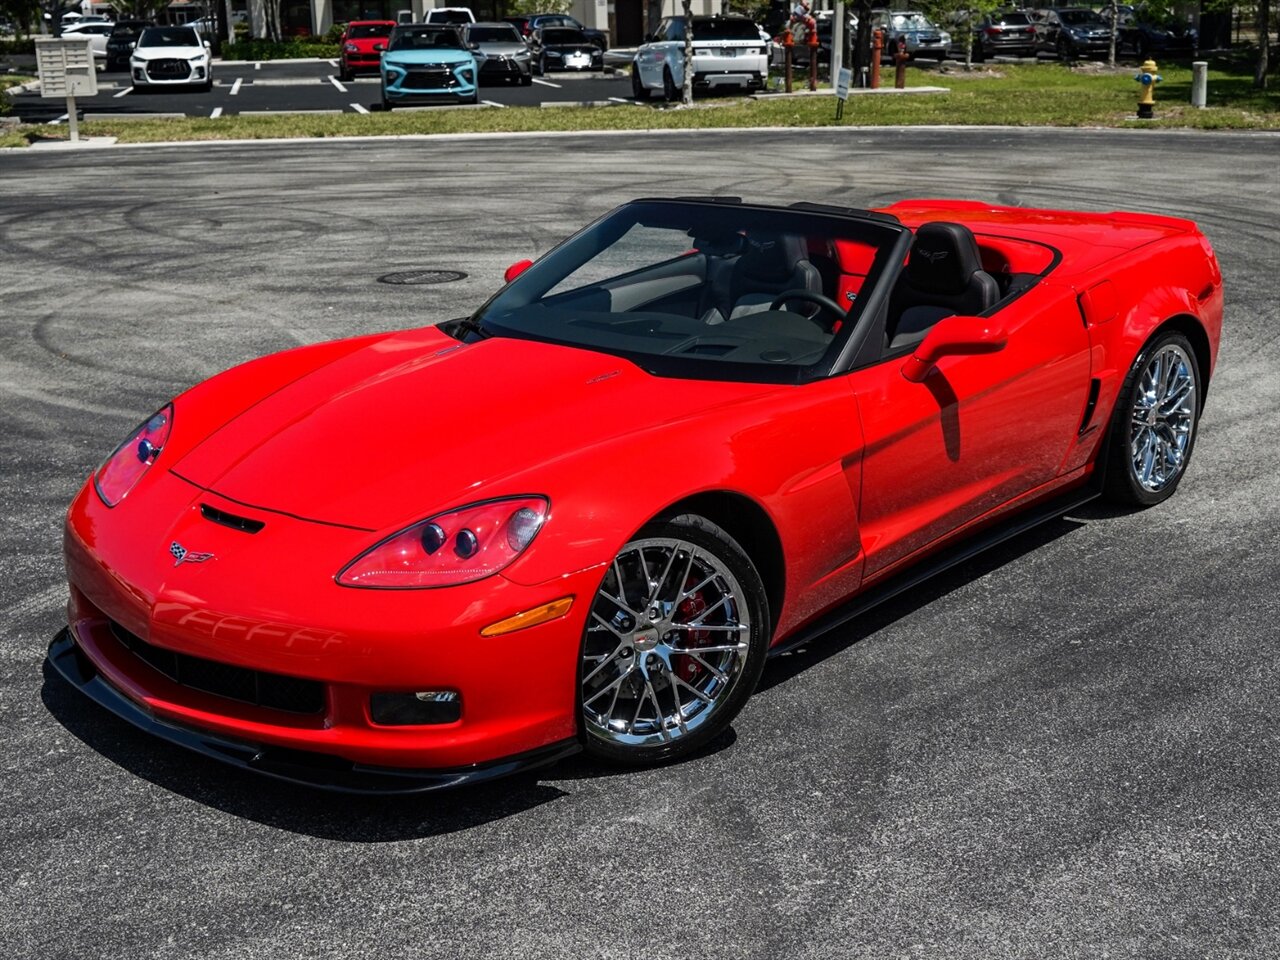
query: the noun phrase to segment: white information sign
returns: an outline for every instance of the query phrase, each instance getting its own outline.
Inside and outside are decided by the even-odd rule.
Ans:
[[[842,68],[838,71],[836,87],[836,96],[842,101],[846,101],[848,97],[851,84],[852,71],[848,68]]]

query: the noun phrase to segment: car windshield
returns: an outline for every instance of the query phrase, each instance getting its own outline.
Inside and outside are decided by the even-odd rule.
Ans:
[[[1090,25],[1104,23],[1100,16],[1089,10],[1063,10],[1058,13],[1060,21],[1065,24],[1074,26],[1079,25]]]
[[[352,24],[347,31],[350,39],[373,38],[388,37],[393,29],[393,24],[374,23],[376,24]]]
[[[137,36],[142,30],[146,29],[146,24],[117,24],[112,28],[111,37],[116,38],[132,38]]]
[[[455,49],[465,49],[456,30],[450,27],[415,26],[396,28],[391,35],[389,50],[394,51],[416,50],[436,48]]]
[[[584,33],[579,30],[567,28],[556,28],[542,30],[542,39],[545,44],[564,44],[568,45],[579,44],[584,44],[588,42]]]
[[[464,24],[472,22],[472,18],[464,11],[448,10],[433,10],[428,13],[431,22],[435,23],[458,24]]]
[[[656,373],[680,377],[797,383],[828,367],[856,328],[867,298],[889,267],[894,247],[906,230],[898,224],[878,220],[740,204],[646,200],[624,205],[575,235],[511,282],[473,317],[486,333],[559,343],[623,356]],[[850,297],[843,270],[856,277],[860,292]],[[839,313],[814,305],[812,294],[827,298]],[[783,293],[808,292],[809,300],[788,300]]]
[[[144,30],[138,41],[138,47],[167,47],[200,46],[201,42],[194,30],[188,27],[155,27]]]
[[[468,33],[468,40],[479,43],[521,43],[521,37],[514,27],[494,27],[482,27],[472,28]]]
[[[895,14],[892,18],[892,25],[895,29],[916,30],[934,29],[934,26],[927,18],[920,14],[910,13],[912,14]]]
[[[696,40],[745,40],[760,41],[760,35],[753,21],[740,19],[720,19],[693,19],[693,35]]]

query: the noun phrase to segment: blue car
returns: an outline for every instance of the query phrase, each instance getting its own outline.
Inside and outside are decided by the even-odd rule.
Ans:
[[[478,103],[479,60],[484,59],[464,43],[459,32],[454,26],[439,24],[409,24],[396,26],[389,37],[386,50],[381,59],[381,87],[383,110],[390,110],[397,105],[450,102]]]

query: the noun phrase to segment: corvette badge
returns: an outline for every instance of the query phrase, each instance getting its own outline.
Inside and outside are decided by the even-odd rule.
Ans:
[[[185,562],[190,563],[201,563],[215,558],[214,553],[189,551],[176,541],[172,541],[168,552],[175,558],[174,567],[178,566]]]

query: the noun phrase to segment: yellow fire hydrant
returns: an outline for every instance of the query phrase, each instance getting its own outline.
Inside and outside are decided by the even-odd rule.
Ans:
[[[1140,66],[1140,72],[1136,74],[1134,79],[1141,84],[1141,95],[1138,102],[1137,115],[1139,119],[1152,119],[1154,115],[1154,93],[1155,85],[1163,80],[1157,73],[1157,65],[1152,59],[1148,59]]]

